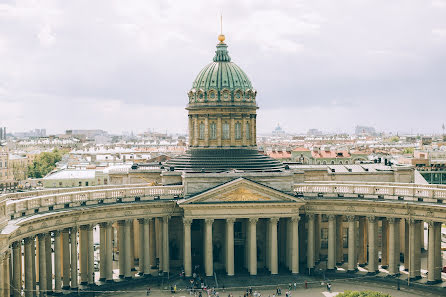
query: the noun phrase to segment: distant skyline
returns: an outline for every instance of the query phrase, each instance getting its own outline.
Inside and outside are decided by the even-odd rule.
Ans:
[[[310,127],[329,132],[353,132],[356,125],[374,126],[377,131],[415,133],[441,133],[446,117],[446,0],[382,1],[261,1],[246,0],[214,1],[85,1],[19,1],[7,0],[0,2],[0,126],[6,126],[11,133],[46,127],[48,134],[59,133],[69,129],[101,129],[115,133],[126,131],[142,132],[150,128],[160,131],[185,133],[187,129],[186,96],[196,75],[213,57],[219,31],[219,12],[223,12],[223,28],[231,59],[245,71],[258,91],[258,133],[269,133],[279,122],[285,131],[292,133],[305,133]]]

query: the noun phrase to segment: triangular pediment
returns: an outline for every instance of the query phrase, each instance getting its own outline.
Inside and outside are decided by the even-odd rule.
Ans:
[[[290,195],[267,186],[243,178],[239,178],[211,189],[183,200],[179,201],[179,204],[192,204],[215,203],[241,203],[244,202],[261,203],[300,202],[303,200]]]

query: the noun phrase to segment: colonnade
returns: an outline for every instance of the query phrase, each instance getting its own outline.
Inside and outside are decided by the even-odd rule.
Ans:
[[[379,263],[378,251],[381,251],[381,266],[388,270],[389,275],[396,276],[400,271],[400,237],[400,225],[404,222],[405,236],[404,267],[408,272],[411,279],[421,279],[421,251],[424,238],[422,233],[423,225],[421,220],[396,218],[395,217],[385,218],[374,216],[360,216],[348,215],[347,219],[348,223],[348,239],[347,268],[349,272],[355,272],[359,266],[367,266],[368,273],[373,274],[378,273]],[[441,222],[428,221],[428,283],[435,283],[441,281],[442,260],[441,255]],[[335,270],[337,265],[343,262],[343,256],[342,235],[338,232],[343,229],[338,227],[337,223],[343,221],[343,215],[328,214],[328,237],[327,270]],[[307,214],[307,267],[311,269],[315,267],[315,260],[319,255],[315,243],[315,239],[320,236],[321,230],[315,228],[318,214]],[[378,232],[378,223],[381,219],[381,244],[379,247]]]
[[[204,220],[203,239],[203,258],[205,276],[212,276],[214,272],[213,245],[213,230],[214,218],[191,218],[183,217],[184,233],[184,257],[183,255],[185,275],[190,277],[192,273],[191,240],[191,225],[194,220]],[[299,216],[292,216],[294,217],[281,218],[286,232],[286,247],[285,264],[293,274],[299,273]],[[251,217],[238,220],[245,220],[246,226],[245,251],[245,265],[250,275],[257,275],[257,224],[260,218],[258,217]],[[278,235],[278,227],[279,217],[267,218],[266,236],[267,240],[267,254],[266,267],[273,275],[278,274],[279,260]],[[224,263],[227,275],[231,276],[234,275],[234,225],[236,218],[230,217],[225,220],[225,244]]]
[[[0,297],[7,296],[25,296],[30,297],[47,295],[53,293],[61,293],[63,288],[77,290],[80,285],[92,285],[96,283],[95,276],[95,245],[93,241],[93,229],[97,224],[86,224],[48,232],[44,232],[12,242],[10,250],[0,256]],[[130,239],[134,236],[131,231],[134,220],[123,220],[103,222],[98,224],[100,241],[99,248],[99,282],[113,282],[113,269],[114,247],[119,249],[118,269],[120,278],[132,279],[138,269],[138,275],[149,275],[153,273],[169,272],[169,249],[168,245],[169,221],[169,216],[156,218],[144,218],[138,219],[139,226],[139,257],[137,270],[135,266],[132,246],[135,241]],[[156,240],[160,240],[160,255],[156,255]],[[115,239],[113,226],[117,226],[117,244],[114,246]],[[155,220],[159,220],[160,232],[156,232]],[[160,264],[159,269],[155,267],[158,258]]]

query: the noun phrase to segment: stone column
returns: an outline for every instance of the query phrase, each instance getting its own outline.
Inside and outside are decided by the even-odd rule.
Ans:
[[[270,245],[269,243],[270,249],[270,270],[272,275],[274,275],[278,274],[278,247],[277,230],[277,226],[279,219],[280,218],[270,218],[269,223],[270,221]]]
[[[382,241],[381,250],[381,265],[384,269],[388,268],[388,221],[385,219],[384,219],[380,222],[382,222],[382,230],[381,237]]]
[[[313,269],[315,264],[314,253],[315,248],[314,247],[314,235],[315,215],[313,214],[309,214],[307,215],[308,221],[308,228],[307,249],[307,268],[312,269]]]
[[[376,230],[377,230],[376,226],[377,224],[376,217],[372,216],[368,216],[368,238],[369,250],[368,273],[372,273],[374,274],[378,272],[378,255],[376,245]]]
[[[114,236],[112,224],[111,222],[106,222],[108,223],[104,223],[105,227],[105,274],[106,282],[113,282],[113,240]],[[102,257],[101,260],[102,262]]]
[[[155,219],[150,219],[149,223],[150,241],[150,250],[149,252],[150,262],[153,267],[156,265],[156,240],[155,223]]]
[[[138,225],[139,241],[138,240],[139,246],[138,244],[139,251],[138,270],[139,270],[138,274],[140,275],[144,275],[144,246],[145,242],[144,229],[144,220],[146,219],[138,219],[139,227]]]
[[[336,216],[332,214],[328,215],[328,252],[327,269],[329,270],[333,270],[335,269],[336,255]]]
[[[10,268],[11,254],[9,250],[9,248],[2,256],[0,268],[0,296],[10,297],[11,295],[11,273]]]
[[[404,219],[404,228],[405,232],[404,241],[404,263],[405,271],[409,271],[410,266],[409,264],[410,260],[409,245],[410,247],[409,240],[410,235],[409,228],[409,221],[408,219]]]
[[[105,257],[106,251],[106,229],[107,223],[101,223],[99,224],[100,232],[100,237],[99,256],[99,260],[100,258],[99,265],[99,272],[100,276],[99,277],[99,281],[104,282],[106,279],[106,255]]]
[[[243,134],[242,135],[242,145],[245,146],[247,145],[247,134],[246,119],[245,115],[242,115],[242,119],[241,122]]]
[[[226,220],[226,267],[227,275],[229,276],[233,276],[234,274],[234,226],[235,218],[229,218],[227,219]]]
[[[54,231],[54,286],[55,284],[54,289],[56,294],[62,293],[61,292],[62,287],[61,278],[61,260],[62,256],[61,249],[61,233],[59,230],[55,230],[57,231]]]
[[[71,289],[77,289],[78,287],[78,261],[77,234],[77,228],[72,226],[70,234],[71,244]]]
[[[254,116],[256,115],[253,115],[250,119],[251,136],[250,140],[251,138],[251,146],[255,146],[256,145],[256,141],[255,126],[255,120]]]
[[[442,278],[441,277],[441,270],[443,267],[441,252],[441,228],[442,224],[440,223],[434,223],[434,228],[435,246],[434,251],[435,257],[435,280],[439,282],[441,282]]]
[[[152,266],[151,257],[151,249],[150,228],[150,224],[153,219],[149,218],[151,219],[144,219],[143,226],[142,226],[144,231],[143,234],[144,241],[142,250],[141,248],[140,251],[140,255],[143,254],[143,262],[144,260],[143,271],[144,275],[150,275],[151,273],[151,264]],[[142,241],[141,237],[139,241]]]
[[[24,259],[25,277],[25,285],[24,292],[26,297],[31,297],[34,295],[33,292],[34,288],[33,287],[33,275],[36,271],[33,271],[32,258],[34,257],[33,246],[34,238],[30,237],[24,239],[25,251]]]
[[[230,144],[231,146],[235,146],[235,120],[233,116],[231,114],[230,125]]]
[[[188,277],[192,276],[192,268],[191,247],[191,227],[192,219],[188,218],[183,218],[184,238],[184,253],[183,257],[184,265],[185,276]]]
[[[62,230],[62,268],[63,272],[62,287],[65,291],[66,290],[70,288],[70,252],[69,231],[70,231],[68,228]]]
[[[124,278],[125,274],[125,241],[124,237],[125,229],[124,224],[125,226],[125,221],[120,220],[122,221],[118,221],[118,234],[119,262],[119,278]]]
[[[343,261],[343,216],[337,214],[336,219],[336,262],[338,265],[342,265]]]
[[[193,140],[193,144],[194,146],[198,146],[199,133],[198,128],[198,116],[194,116],[194,127]]]
[[[32,254],[33,252],[32,261],[32,268],[33,274],[32,272],[32,277],[33,285],[32,283],[33,296],[37,296],[37,281],[38,267],[36,264],[36,258],[38,258],[38,251],[36,246],[37,242],[37,238],[35,237],[33,237],[32,246]]]
[[[45,239],[47,235],[48,234],[43,233],[38,235],[39,255],[39,259],[38,263],[39,267],[39,291],[41,295],[45,294],[47,290],[47,284],[46,263],[46,252]]]
[[[130,255],[129,256],[130,261],[129,262],[131,271],[136,271],[134,263],[135,263],[135,251],[134,253],[135,247],[135,234],[134,221],[132,218],[129,222],[130,246],[129,250],[128,250]],[[134,273],[130,273],[133,275],[134,275]]]
[[[194,129],[193,124],[193,120],[191,115],[189,115],[188,117],[188,121],[189,137],[189,145],[192,146],[193,146],[193,142],[194,134],[193,136]]]
[[[299,273],[299,232],[298,225],[300,218],[301,217],[297,216],[291,218],[291,236],[292,240],[291,251],[291,270],[293,274],[295,274]]]
[[[205,241],[204,245],[205,259],[205,272],[206,276],[213,276],[213,244],[212,227],[214,220],[215,219],[211,219],[207,218],[209,219],[205,219]]]
[[[221,146],[222,144],[222,127],[221,116],[218,116],[217,119],[217,146]]]
[[[359,239],[358,246],[358,263],[361,267],[365,266],[366,262],[367,262],[366,249],[366,218],[364,217],[360,217],[359,220],[359,230],[358,235]]]
[[[400,227],[399,226],[396,219],[394,218],[387,218],[388,224],[388,230],[389,246],[388,257],[389,255],[388,267],[389,275],[394,275],[398,273],[398,267],[399,259],[397,259],[397,251],[396,240],[397,234],[396,229]],[[399,250],[398,253],[399,255]]]
[[[80,248],[79,252],[80,276],[81,285],[87,285],[88,283],[89,278],[88,273],[88,226],[86,225],[82,225],[84,226],[80,226],[79,237],[79,242]]]
[[[52,293],[52,287],[53,283],[52,278],[53,274],[52,273],[52,250],[51,237],[51,233],[47,233],[45,237],[45,247],[46,273],[46,279],[47,283],[46,287],[47,291],[47,295]]]
[[[206,115],[205,118],[205,123],[204,121],[205,129],[205,146],[208,147],[209,145],[209,115]]]
[[[170,270],[170,257],[169,252],[170,254],[169,243],[169,222],[170,216],[167,216],[163,217],[163,269],[164,273],[168,273]]]
[[[249,268],[250,275],[257,275],[257,240],[256,225],[258,221],[258,218],[251,218],[249,219],[250,229],[250,239],[249,237],[250,243],[250,250],[249,255],[250,259],[249,264]]]
[[[357,270],[356,265],[357,264],[356,257],[356,217],[354,216],[347,216],[348,222],[348,272],[352,272]]]
[[[409,262],[409,277],[412,279],[419,279],[421,276],[419,267],[421,259],[420,258],[420,239],[419,241],[420,236],[419,232],[420,226],[419,227],[420,221],[415,220],[411,219],[409,222],[409,253],[410,257]]]
[[[126,279],[131,279],[132,277],[131,267],[132,267],[131,263],[133,259],[131,259],[131,255],[132,255],[130,250],[131,248],[131,230],[130,225],[134,221],[130,220],[125,220],[124,223],[124,242],[123,246],[125,246],[124,253],[124,275]]]
[[[428,236],[428,284],[432,284],[436,282],[435,267],[435,224],[433,221],[429,221],[431,222],[428,222],[429,227]]]
[[[321,245],[320,241],[321,239],[321,226],[320,222],[321,218],[321,215],[317,214],[315,214],[315,261],[318,262],[320,261],[320,249]]]
[[[22,281],[21,268],[21,242],[19,241],[15,241],[17,242],[13,242],[12,247],[13,265],[12,289],[12,293],[13,297],[17,297],[21,296]]]

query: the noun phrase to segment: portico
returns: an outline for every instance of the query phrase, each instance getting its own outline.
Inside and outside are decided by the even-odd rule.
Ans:
[[[197,263],[203,263],[206,276],[212,276],[216,267],[223,268],[229,276],[234,275],[235,271],[246,270],[252,275],[256,275],[259,269],[267,269],[272,274],[277,274],[279,263],[286,265],[292,273],[299,273],[299,236],[298,223],[300,219],[299,210],[303,204],[302,200],[282,192],[264,186],[244,178],[240,178],[212,189],[178,202],[179,206],[184,210],[184,264],[186,276],[190,275],[195,264],[191,256],[192,249],[196,252],[200,248],[192,246],[191,242],[203,242],[203,261],[195,259]],[[194,224],[203,227],[204,235],[191,235],[191,228]],[[290,253],[280,254],[278,249],[282,246],[289,245],[292,249]],[[279,240],[278,234],[282,232],[286,234],[283,241]],[[287,223],[278,225],[280,220]]]

